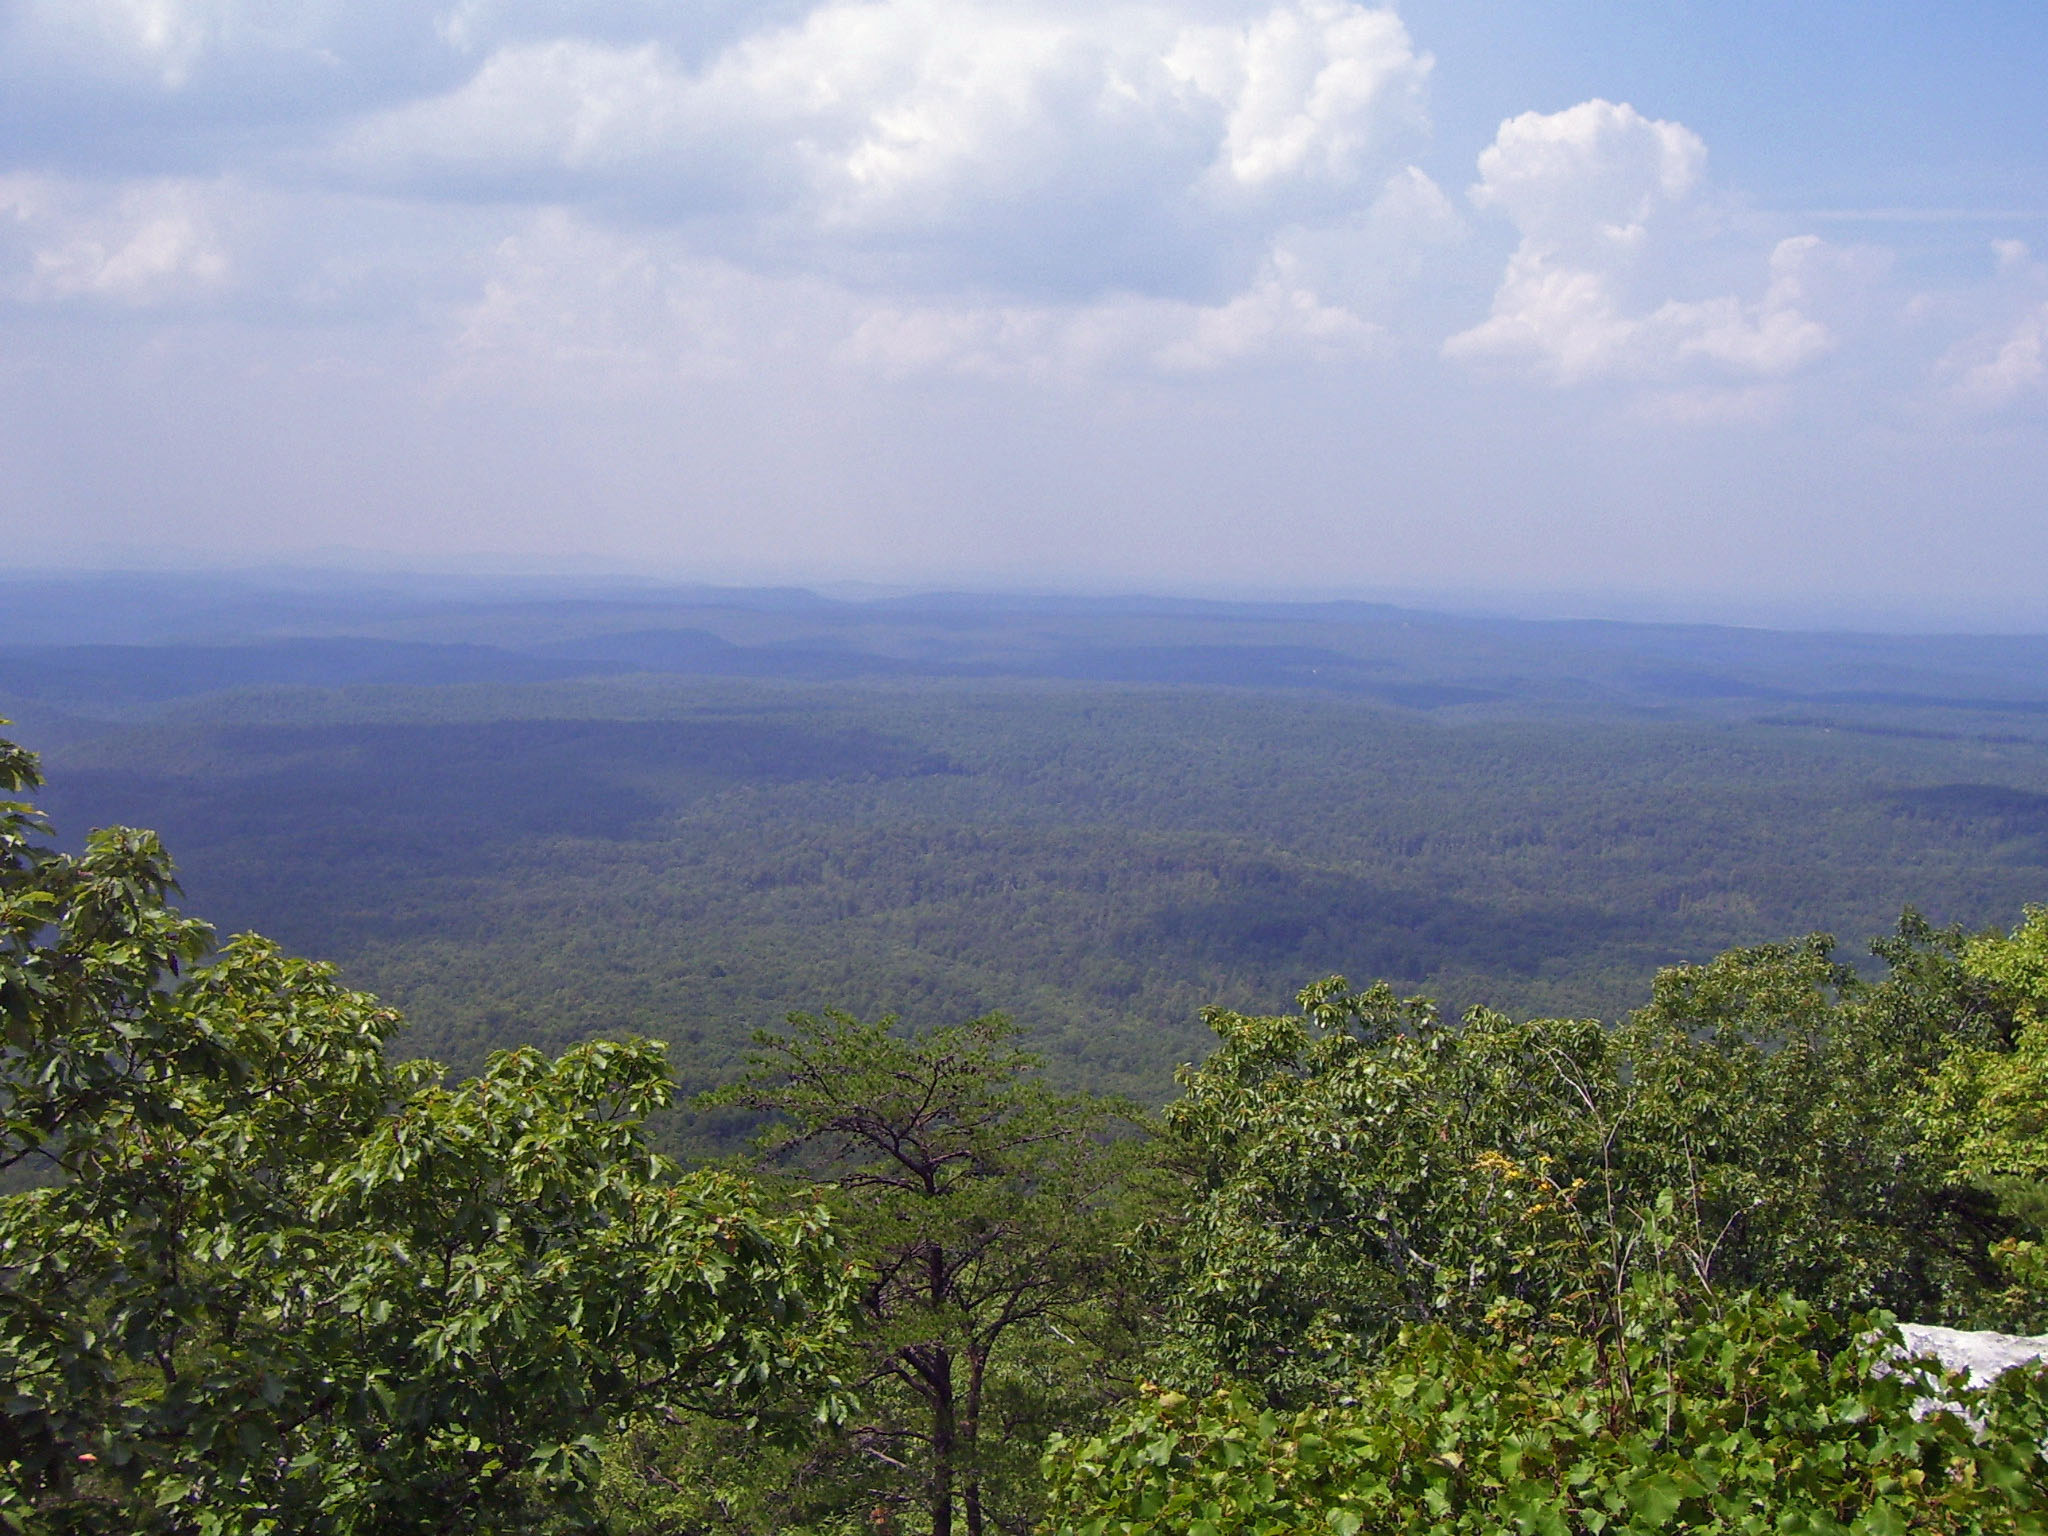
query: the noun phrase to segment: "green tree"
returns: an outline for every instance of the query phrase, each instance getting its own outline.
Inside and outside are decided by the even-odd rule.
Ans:
[[[1983,984],[2006,1027],[1991,1039],[1972,1042],[1950,1055],[1930,1077],[1922,1115],[1931,1132],[1951,1146],[1962,1174],[1991,1195],[2022,1229],[1995,1242],[1991,1254],[2010,1279],[1996,1320],[2029,1331],[2048,1325],[2048,1154],[2048,907],[2029,907],[2021,924],[2009,934],[1988,933],[1974,937],[1963,947],[1960,960],[1967,974]]]
[[[836,1013],[792,1016],[786,1034],[765,1037],[750,1074],[717,1100],[774,1116],[764,1148],[824,1183],[843,1242],[862,1263],[858,1384],[865,1412],[840,1443],[871,1470],[872,1504],[893,1524],[906,1479],[914,1479],[931,1535],[1028,1528],[1035,1498],[1035,1461],[1054,1410],[1070,1414],[1101,1398],[1105,1299],[1115,1273],[1116,1211],[1129,1145],[1112,1134],[1124,1111],[1109,1099],[1052,1093],[1033,1077],[1038,1061],[1014,1045],[1014,1028],[996,1015],[904,1039],[889,1018],[870,1024]]]
[[[1990,986],[2012,1023],[2004,1038],[1978,1042],[1946,1059],[1934,1081],[1934,1115],[1952,1130],[1963,1171],[1979,1179],[2048,1180],[2048,907],[2031,907],[2011,935],[1987,934],[1972,938],[1962,952],[1967,971]]]
[[[1481,1009],[1448,1026],[1427,1002],[1321,982],[1288,1018],[1210,1014],[1223,1043],[1164,1115],[1163,1157],[1185,1190],[1183,1210],[1150,1229],[1170,1331],[1158,1359],[1178,1390],[1147,1388],[1107,1434],[1063,1436],[1048,1456],[1052,1531],[1071,1536],[1296,1532],[1375,1533],[1839,1530],[2013,1533],[2046,1529],[2048,1368],[2017,1373],[1986,1392],[1897,1361],[1879,1304],[1960,1321],[1990,1301],[1983,1241],[2009,1225],[1962,1176],[2032,1176],[2042,1097],[2023,1044],[2048,990],[2048,914],[2006,940],[1935,930],[1910,913],[1877,951],[1891,969],[1882,982],[1860,983],[1823,938],[1745,949],[1659,975],[1650,1004],[1613,1029],[1591,1021],[1515,1021]],[[1930,1396],[1964,1411],[1923,1414]]]
[[[845,1279],[818,1210],[766,1215],[746,1183],[725,1174],[684,1175],[648,1150],[640,1122],[673,1092],[659,1047],[642,1042],[588,1044],[553,1061],[531,1050],[500,1053],[477,1080],[446,1088],[432,1063],[391,1061],[396,1014],[257,938],[236,939],[209,965],[210,932],[173,908],[170,865],[149,833],[101,830],[75,858],[53,853],[31,808],[0,804],[0,1163],[42,1169],[42,1183],[0,1199],[0,1523],[22,1532],[355,1533],[522,1528],[530,1511],[587,1512],[598,1432],[624,1413],[671,1405],[735,1411],[819,1363],[839,1326]],[[16,794],[39,782],[29,754],[0,745],[0,783]]]
[[[1634,1269],[1668,1265],[1692,1291],[1789,1291],[1843,1312],[1883,1306],[1923,1320],[1963,1321],[1984,1296],[1986,1242],[2008,1228],[1986,1199],[1958,1182],[1953,1157],[1924,1134],[1912,1111],[1923,1077],[1957,1045],[1994,1030],[1981,994],[1957,964],[1958,936],[1933,933],[1911,917],[1886,951],[1893,975],[1878,985],[1857,982],[1822,939],[1743,950],[1660,974],[1651,1004],[1616,1028],[1585,1020],[1516,1021],[1481,1008],[1452,1025],[1424,1000],[1398,1000],[1384,985],[1358,994],[1334,979],[1306,990],[1296,1016],[1208,1015],[1222,1042],[1165,1113],[1161,1154],[1183,1188],[1180,1213],[1150,1232],[1160,1310],[1169,1322],[1159,1364],[1167,1378],[1198,1387],[1216,1373],[1253,1383],[1274,1402],[1302,1401],[1351,1379],[1404,1324],[1478,1327],[1503,1305],[1579,1330],[1607,1326]]]

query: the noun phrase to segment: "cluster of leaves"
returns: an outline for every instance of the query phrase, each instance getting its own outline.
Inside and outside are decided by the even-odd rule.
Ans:
[[[1834,960],[1826,939],[1732,951],[1709,964],[1664,972],[1651,1004],[1617,1028],[1590,1021],[1518,1021],[1481,1009],[1450,1025],[1425,1000],[1398,1001],[1384,986],[1353,993],[1337,978],[1304,991],[1300,1014],[1265,1019],[1212,1010],[1220,1044],[1164,1114],[1163,1154],[1182,1179],[1182,1197],[1143,1237],[1170,1334],[1159,1364],[1165,1380],[1198,1388],[1215,1374],[1251,1383],[1276,1403],[1308,1399],[1348,1383],[1404,1325],[1439,1322],[1470,1329],[1507,1300],[1562,1330],[1613,1327],[1616,1294],[1651,1254],[1695,1291],[1793,1292],[1843,1313],[1882,1307],[1925,1320],[1959,1320],[1982,1293],[1988,1241],[2009,1231],[1985,1194],[1959,1183],[1952,1159],[1930,1141],[1913,1112],[1923,1077],[1958,1041],[1996,1036],[1995,1008],[1962,984],[1956,937],[1907,918],[1886,982],[1865,986]]]
[[[2048,1324],[2048,1173],[2048,908],[2030,907],[2022,924],[2009,935],[1987,934],[1972,938],[1964,948],[1964,965],[2003,1005],[2012,1023],[1995,1042],[1971,1042],[1949,1056],[1934,1077],[1921,1115],[1931,1135],[1947,1144],[1962,1174],[1992,1194],[2023,1230],[1998,1242],[1992,1253],[2009,1281],[1996,1309],[2001,1323],[2027,1329]]]
[[[1665,1531],[1719,1533],[2012,1533],[2048,1530],[2048,1366],[2009,1373],[1987,1390],[1898,1356],[1896,1332],[1842,1341],[1807,1303],[1742,1297],[1719,1311],[1676,1312],[1655,1286],[1632,1288],[1621,1333],[1599,1341],[1552,1334],[1474,1338],[1439,1325],[1406,1332],[1350,1400],[1285,1414],[1231,1389],[1199,1399],[1153,1387],[1110,1435],[1054,1443],[1046,1464],[1063,1517],[1048,1528],[1060,1536],[1394,1536],[1476,1536]],[[1916,1414],[1916,1405],[1938,1396],[1947,1409]]]
[[[744,1181],[718,1173],[682,1174],[647,1148],[641,1122],[673,1092],[659,1046],[593,1043],[553,1061],[531,1050],[498,1054],[480,1079],[446,1088],[432,1063],[395,1063],[386,1052],[397,1015],[258,939],[236,939],[210,965],[211,932],[172,907],[170,868],[153,836],[118,829],[95,833],[76,858],[50,852],[33,810],[0,804],[0,1164],[42,1173],[0,1206],[0,1527],[29,1532],[293,1533],[515,1528],[534,1510],[588,1508],[598,1429],[627,1412],[683,1407],[736,1412],[814,1370],[843,1324],[846,1277],[817,1208],[771,1215]],[[37,782],[32,758],[0,748],[0,785],[17,794]]]

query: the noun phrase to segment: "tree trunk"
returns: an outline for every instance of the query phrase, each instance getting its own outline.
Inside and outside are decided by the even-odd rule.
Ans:
[[[967,1536],[983,1536],[984,1524],[981,1500],[981,1473],[978,1457],[978,1437],[986,1355],[982,1349],[970,1349],[968,1357],[968,1379],[961,1438],[967,1461],[964,1489],[964,1510]]]
[[[954,1499],[954,1476],[958,1445],[950,1352],[942,1346],[934,1350],[933,1367],[927,1375],[932,1387],[933,1422],[930,1503],[932,1536],[952,1536]]]

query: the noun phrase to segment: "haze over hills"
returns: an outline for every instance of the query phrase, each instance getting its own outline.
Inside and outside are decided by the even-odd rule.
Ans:
[[[202,580],[187,603],[176,590],[133,591],[133,578],[15,581],[0,589],[0,687],[10,696],[93,717],[178,698],[263,685],[344,686],[536,681],[635,672],[792,679],[1005,677],[1307,689],[1359,694],[1406,707],[1496,706],[1496,712],[1565,707],[1676,709],[1785,703],[1944,710],[2048,708],[2048,637],[2024,635],[1897,635],[1584,620],[1536,620],[1458,615],[1361,602],[1293,603],[941,593],[850,601],[793,589],[651,589],[612,584],[458,584],[453,596],[422,581],[394,587],[324,576],[292,588]]]
[[[753,1030],[793,1008],[900,1012],[921,1025],[1002,1009],[1019,1018],[1070,1080],[1162,1092],[1170,1067],[1204,1051],[1203,1005],[1270,1007],[1332,970],[1536,1012],[1611,1014],[1635,1003],[1656,966],[1818,928],[1839,932],[1850,954],[1913,901],[1939,922],[1999,923],[2048,889],[2048,641],[2030,636],[1888,636],[1452,616],[1381,606],[933,595],[848,602],[796,591],[229,589],[110,616],[104,587],[13,585],[0,645],[0,709],[49,760],[48,803],[67,836],[112,820],[161,829],[197,910],[327,959],[410,1014],[411,1048],[471,1066],[492,1046],[636,1030],[674,1041],[686,1084],[720,1081]]]

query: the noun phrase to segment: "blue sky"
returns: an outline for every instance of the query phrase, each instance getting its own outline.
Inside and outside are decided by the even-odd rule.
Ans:
[[[2048,57],[2048,13],[2018,2],[1953,7],[1896,0],[1678,4],[1657,0],[1585,0],[1485,6],[1426,0],[1403,11],[1416,30],[1473,59],[1471,68],[1443,72],[1438,81],[1438,120],[1467,138],[1488,134],[1505,101],[1520,95],[1547,109],[1595,95],[1621,95],[1691,126],[1711,143],[1718,169],[1764,206],[1785,208],[1925,206],[2021,207],[2048,211],[2048,115],[2042,108],[2041,69]]]
[[[309,562],[593,569],[730,581],[1426,596],[1544,609],[2040,629],[2048,521],[2048,7],[1419,0],[1392,9],[1337,0],[701,0],[5,0],[0,5],[0,515],[17,565]]]

